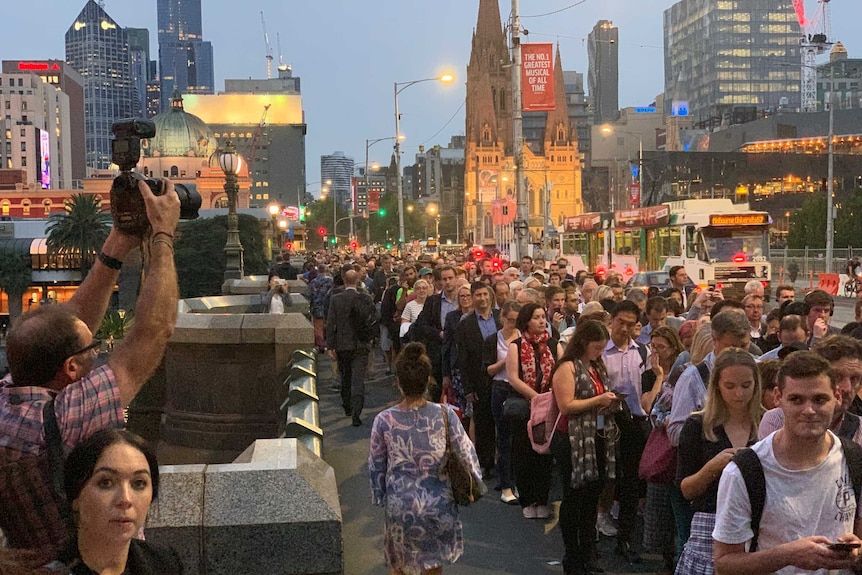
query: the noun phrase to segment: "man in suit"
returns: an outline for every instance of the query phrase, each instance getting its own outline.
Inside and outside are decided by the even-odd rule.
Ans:
[[[454,268],[448,265],[437,267],[434,272],[435,278],[442,285],[442,291],[427,298],[422,311],[410,329],[411,340],[421,342],[425,345],[427,354],[431,362],[435,382],[430,388],[431,400],[437,402],[440,398],[442,387],[451,383],[443,381],[442,368],[442,344],[444,332],[445,319],[449,312],[458,309],[457,293],[458,289]]]
[[[490,477],[495,464],[495,428],[491,410],[490,378],[481,360],[482,356],[484,340],[502,327],[499,317],[499,310],[493,309],[491,288],[482,282],[471,283],[474,311],[463,319],[457,328],[456,337],[458,348],[458,361],[467,400],[474,404],[474,417],[476,432],[476,449],[480,464],[485,471],[485,478]]]
[[[363,425],[360,416],[364,404],[364,387],[371,341],[360,341],[355,332],[353,317],[364,317],[362,311],[374,305],[369,294],[357,292],[358,274],[353,268],[343,272],[344,290],[332,297],[328,311],[326,329],[327,353],[333,361],[337,361],[340,378],[342,405],[347,416],[352,416],[352,425],[356,427]]]
[[[669,287],[677,289],[681,292],[683,299],[683,309],[689,309],[689,297],[694,289],[694,285],[689,285],[687,272],[683,266],[676,265],[678,266],[672,266],[669,270]]]

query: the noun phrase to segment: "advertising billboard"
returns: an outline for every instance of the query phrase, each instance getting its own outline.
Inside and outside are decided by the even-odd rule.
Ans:
[[[527,112],[536,111],[555,111],[553,43],[528,43],[522,45],[522,91],[523,111]]]
[[[43,189],[48,189],[51,187],[50,164],[50,144],[48,132],[37,129],[39,150],[40,150],[39,163],[37,170],[37,176]]]

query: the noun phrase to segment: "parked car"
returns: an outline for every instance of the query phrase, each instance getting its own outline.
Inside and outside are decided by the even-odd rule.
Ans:
[[[669,284],[669,276],[667,271],[648,271],[646,272],[640,272],[635,274],[626,282],[625,287],[626,291],[633,288],[640,289],[646,293],[650,287],[656,287],[660,290],[667,288]]]

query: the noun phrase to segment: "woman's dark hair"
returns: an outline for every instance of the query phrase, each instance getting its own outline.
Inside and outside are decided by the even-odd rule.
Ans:
[[[542,306],[536,303],[531,302],[523,305],[519,311],[516,323],[516,327],[522,334],[526,334],[530,320],[531,320],[534,313],[537,309],[543,309]]]
[[[143,438],[125,429],[106,429],[95,433],[76,446],[66,459],[64,467],[64,485],[67,498],[70,502],[77,499],[85,485],[93,475],[96,465],[106,449],[116,444],[126,444],[140,451],[145,457],[148,463],[153,499],[157,498],[159,485],[159,469],[155,453]]]
[[[268,283],[274,277],[280,277],[278,273],[275,271],[271,271],[268,273],[267,282]]]
[[[430,360],[426,354],[426,348],[422,343],[412,342],[403,347],[395,363],[395,369],[399,386],[406,397],[414,397],[423,395],[428,387],[428,382],[432,372]]]
[[[610,337],[609,333],[604,323],[595,320],[579,321],[560,360],[556,362],[551,376],[563,364],[567,362],[573,362],[579,359],[583,358],[588,344],[597,341],[608,341]],[[600,357],[595,363],[600,369],[600,371],[604,371],[604,365]]]

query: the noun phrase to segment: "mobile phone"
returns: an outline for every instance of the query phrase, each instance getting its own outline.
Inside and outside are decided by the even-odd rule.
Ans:
[[[828,549],[835,551],[844,552],[849,552],[855,549],[862,547],[862,543],[856,542],[838,542],[827,545]]]

